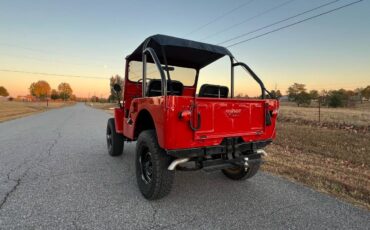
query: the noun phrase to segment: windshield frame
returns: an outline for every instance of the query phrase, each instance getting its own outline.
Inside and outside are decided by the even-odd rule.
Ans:
[[[142,61],[130,60],[127,67],[128,69],[128,81],[132,83],[137,83],[138,80],[142,80],[142,67],[143,63]],[[199,75],[199,70],[194,68],[177,66],[173,65],[168,65],[170,68],[173,67],[175,68],[174,72],[175,70],[176,72],[176,68],[188,69],[194,71],[191,76],[192,80],[192,84],[186,84],[182,81],[179,79],[172,79],[172,74],[170,76],[172,81],[179,81],[184,84],[184,87],[195,87],[197,83],[198,73]],[[133,76],[131,73],[133,72],[131,69],[133,63],[137,63],[138,67],[140,65],[141,67],[140,72],[141,70],[140,77]],[[164,72],[168,81],[168,76],[165,70]],[[147,72],[149,68],[151,69],[154,71],[154,67],[153,70],[152,68],[154,66],[147,68]],[[154,65],[156,64],[151,62],[150,62],[146,62]],[[161,64],[162,68],[167,68],[162,64]],[[159,71],[157,67],[155,68],[156,72],[157,70]],[[138,71],[133,71],[135,72],[137,73]],[[172,71],[170,72],[171,74],[172,72]],[[134,68],[137,69],[139,68]],[[134,78],[135,80],[132,79]]]

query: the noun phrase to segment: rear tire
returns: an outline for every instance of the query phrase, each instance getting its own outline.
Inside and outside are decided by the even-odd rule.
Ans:
[[[106,136],[108,152],[110,156],[118,156],[122,155],[124,146],[124,139],[123,135],[116,132],[115,126],[115,122],[114,118],[110,118],[108,121],[107,125]]]
[[[223,174],[230,179],[235,180],[245,180],[250,178],[254,176],[258,171],[260,167],[260,163],[258,163],[256,164],[251,165],[247,168],[243,167],[236,167],[222,170]]]
[[[136,174],[138,186],[141,192],[146,199],[151,200],[159,199],[169,194],[173,183],[174,177],[174,172],[167,169],[171,161],[171,157],[167,155],[165,151],[160,147],[157,140],[157,136],[155,130],[145,130],[140,133],[136,146]]]

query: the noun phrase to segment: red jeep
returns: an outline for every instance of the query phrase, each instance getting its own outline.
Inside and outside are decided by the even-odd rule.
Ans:
[[[261,155],[264,154],[263,148],[275,139],[275,127],[279,104],[278,100],[272,98],[262,82],[257,76],[246,64],[236,61],[227,48],[163,35],[155,35],[148,38],[130,55],[126,57],[126,70],[125,74],[123,92],[118,84],[113,87],[116,92],[123,97],[120,107],[115,109],[113,118],[108,120],[106,139],[110,156],[117,156],[123,153],[124,141],[136,141],[136,173],[138,186],[144,197],[148,199],[156,199],[166,196],[170,191],[174,176],[174,170],[195,170],[202,169],[206,171],[220,170],[229,178],[235,180],[247,179],[255,175],[261,164]],[[206,84],[202,85],[197,93],[197,86],[200,70],[208,65],[225,56],[230,57],[230,91],[227,86]],[[259,85],[261,92],[261,96],[254,99],[234,98],[234,68],[238,66],[245,69]]]

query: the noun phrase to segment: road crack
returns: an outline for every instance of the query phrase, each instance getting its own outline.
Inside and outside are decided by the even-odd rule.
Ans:
[[[6,193],[0,204],[0,211],[4,205],[7,201],[7,200],[12,193],[15,192],[19,185],[20,185],[21,179],[19,179],[15,181],[16,183],[12,188],[11,190]]]
[[[16,167],[10,170],[6,175],[8,181],[14,181],[15,185],[7,192],[2,200],[1,199],[0,206],[0,211],[1,211],[3,207],[8,200],[11,195],[16,191],[18,187],[21,183],[23,178],[27,175],[28,171],[36,164],[43,162],[42,158],[43,158],[42,154],[40,154],[35,160],[31,162],[29,167],[21,174],[19,178],[15,179],[11,179],[11,174],[22,167],[24,165],[30,162],[25,160],[25,161]],[[54,132],[58,132],[56,136],[52,141],[51,145],[49,147],[46,152],[47,156],[51,156],[52,151],[55,146],[56,146],[58,142],[61,137],[61,129],[63,128],[63,124],[70,118],[68,116],[68,118],[64,120],[61,124]]]

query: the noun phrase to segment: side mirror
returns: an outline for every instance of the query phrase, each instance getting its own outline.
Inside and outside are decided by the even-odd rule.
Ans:
[[[113,85],[113,89],[115,93],[118,100],[119,107],[122,108],[123,103],[121,103],[121,98],[122,94],[121,96],[120,94],[122,90],[121,86],[119,86],[121,85],[116,83]]]
[[[113,85],[113,88],[116,93],[122,92],[121,91],[122,89],[120,85],[116,83],[116,84]]]

